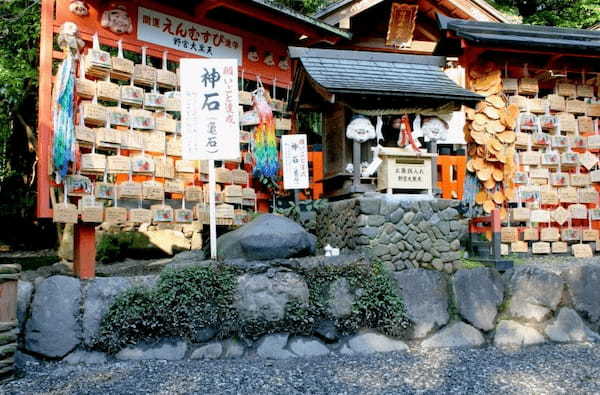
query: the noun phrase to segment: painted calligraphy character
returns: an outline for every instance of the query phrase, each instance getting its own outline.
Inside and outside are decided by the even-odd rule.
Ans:
[[[198,51],[201,52],[205,52],[205,48],[204,44],[199,44]]]
[[[202,77],[202,83],[204,84],[205,88],[208,87],[208,84],[211,84],[211,86],[214,90],[215,85],[221,78],[220,73],[214,68],[213,67],[211,72],[208,69],[204,68],[204,73]]]
[[[155,27],[160,28],[160,19],[156,17],[153,17],[152,20],[152,26]]]
[[[235,49],[236,49],[240,46],[239,45],[237,41],[233,41],[232,43],[232,47]]]
[[[215,111],[220,109],[220,103],[218,100],[214,100],[210,101],[209,100],[214,97],[218,97],[220,95],[217,93],[211,93],[207,94],[204,94],[205,99],[202,108],[202,110],[207,109],[210,111]]]
[[[213,55],[212,46],[208,46],[206,52],[207,55]]]
[[[175,34],[183,38],[186,38],[187,36],[187,32],[184,26],[183,27],[183,23],[179,23],[176,28]]]
[[[198,41],[200,35],[200,31],[199,33],[193,26],[188,29],[188,31],[190,39],[194,41]]]
[[[212,121],[208,123],[208,139],[206,145],[207,151],[211,153],[214,153],[218,151],[217,145],[217,141],[216,137],[217,135],[216,122]]]
[[[197,51],[196,43],[194,42],[192,42],[190,48],[190,50]]]
[[[231,48],[231,41],[230,39],[226,39],[225,42],[225,46],[229,48]]]
[[[181,45],[181,41],[183,41],[179,38],[175,38],[177,37],[173,38],[173,43],[174,45],[180,47]]]
[[[151,17],[147,15],[143,15],[142,18],[142,23],[148,25],[152,24],[151,23]]]
[[[188,48],[189,44],[188,40],[183,40],[183,46],[186,50]]]
[[[174,34],[172,30],[172,23],[170,19],[171,18],[165,18],[165,24],[164,22],[162,31],[165,32],[169,33],[167,34],[173,35]]]
[[[202,33],[203,38],[204,42],[204,43],[208,43],[208,42],[212,35],[209,31],[204,31],[206,32]]]
[[[225,39],[224,35],[222,34],[214,34],[213,37],[213,42],[214,46],[219,47],[221,44]]]

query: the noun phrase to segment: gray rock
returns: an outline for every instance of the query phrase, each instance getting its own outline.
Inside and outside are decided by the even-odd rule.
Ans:
[[[596,341],[600,340],[600,336],[587,327],[583,321],[573,309],[564,307],[560,310],[555,320],[545,328],[545,333],[550,340],[557,342],[581,342]]]
[[[197,330],[194,332],[192,341],[198,343],[203,343],[207,342],[215,337],[218,331],[214,328],[204,328]]]
[[[218,359],[222,355],[223,351],[223,345],[219,342],[212,342],[201,346],[192,352],[190,359]]]
[[[386,245],[378,245],[372,248],[372,254],[377,257],[380,257],[384,255],[389,254],[390,250],[390,248]]]
[[[428,263],[432,261],[433,258],[431,254],[427,252],[426,251],[423,255],[422,259],[421,257],[422,262]]]
[[[449,318],[448,311],[448,298],[447,283],[444,275],[439,272],[421,269],[411,269],[395,274],[396,285],[399,293],[404,301],[407,310],[408,316],[413,322],[412,335],[415,338],[422,338],[428,335],[431,331],[444,325],[448,322]]]
[[[450,249],[454,251],[456,251],[460,250],[461,247],[460,240],[456,239],[450,243]]]
[[[394,212],[390,214],[390,221],[395,224],[396,224],[402,219],[404,215],[404,210],[401,208],[399,208],[394,211]]]
[[[160,342],[155,344],[143,343],[128,347],[118,352],[115,357],[120,360],[182,360],[185,356],[187,349],[187,345],[183,340],[165,339]]]
[[[355,224],[357,227],[361,227],[369,225],[368,224],[369,216],[367,215],[362,214],[358,216]]]
[[[20,331],[24,332],[25,325],[28,314],[29,307],[31,303],[31,299],[33,291],[33,285],[31,282],[19,280],[17,290],[17,318],[19,325]]]
[[[440,218],[443,220],[448,221],[456,219],[460,216],[457,210],[453,208],[449,207],[439,213]]]
[[[541,321],[549,314],[551,310],[555,310],[561,300],[564,283],[560,276],[549,271],[531,266],[527,266],[515,269],[510,277],[508,284],[508,290],[511,295],[509,312],[512,316],[530,320]]]
[[[450,250],[450,245],[446,240],[440,239],[439,240],[435,240],[435,241],[433,244],[433,248],[440,252],[446,252]]]
[[[354,355],[355,353],[347,344],[343,344],[339,349],[338,352],[343,355]]]
[[[596,324],[600,322],[600,286],[600,264],[586,264],[584,265],[576,265],[563,272],[562,275],[566,282],[568,291],[576,311],[583,315],[583,317]]]
[[[99,332],[100,323],[103,317],[116,297],[127,289],[131,287],[131,283],[128,278],[120,277],[112,277],[108,278],[97,278],[88,282],[84,287],[83,318],[82,322],[83,328],[83,342],[88,346],[93,346],[95,339]]]
[[[351,350],[360,354],[370,354],[378,352],[383,352],[404,351],[408,350],[407,345],[403,342],[378,333],[370,330],[361,331],[361,332],[349,339],[348,344]]]
[[[244,354],[245,349],[243,345],[236,339],[232,338],[223,341],[223,347],[224,349],[223,358],[241,358]]]
[[[459,270],[453,277],[452,284],[455,302],[462,317],[474,326],[485,331],[488,331],[494,328],[494,323],[497,313],[497,307],[503,302],[504,289],[501,279],[497,272],[487,268],[476,268],[471,270],[463,269]]]
[[[452,251],[448,252],[445,252],[440,254],[440,259],[445,263],[452,262],[460,259],[461,257],[461,252],[459,251]]]
[[[255,320],[276,321],[284,318],[286,306],[289,302],[295,301],[305,306],[307,306],[309,294],[307,285],[302,277],[294,273],[281,271],[279,272],[269,272],[266,274],[246,274],[239,277],[234,304],[242,319],[251,320]]]
[[[69,354],[63,361],[68,364],[75,365],[83,364],[84,365],[100,364],[104,364],[108,363],[108,358],[105,354],[101,352],[84,350],[79,349]]]
[[[363,227],[365,228],[360,228],[360,233],[365,236],[369,237],[371,239],[375,238],[379,233],[380,231],[381,230],[377,227]]]
[[[421,346],[425,348],[436,348],[459,347],[478,347],[484,344],[485,340],[482,334],[475,328],[463,322],[456,322],[446,327],[422,342]]]
[[[371,226],[375,226],[375,227],[383,225],[385,222],[385,217],[381,215],[370,215],[368,219],[368,225]]]
[[[399,208],[399,201],[394,199],[390,199],[384,198],[382,202],[381,203],[380,210],[380,214],[387,217],[392,213]]]
[[[293,353],[283,348],[286,346],[288,339],[289,334],[273,334],[265,336],[259,340],[257,349],[257,353],[260,357],[264,358],[273,359],[287,359],[297,357]]]
[[[301,357],[316,357],[323,356],[329,354],[329,350],[323,343],[318,340],[313,338],[303,337],[295,337],[290,340],[289,345],[291,351],[297,355]]]
[[[331,284],[329,289],[328,310],[333,317],[339,318],[347,316],[352,312],[352,307],[355,299],[349,283],[346,278],[339,278]]]
[[[221,259],[227,259],[244,258],[248,260],[266,260],[314,255],[316,248],[316,238],[292,220],[282,216],[270,214],[263,214],[247,224],[234,231],[224,234],[218,238],[218,254]]]
[[[432,264],[435,270],[439,271],[443,271],[444,267],[444,263],[440,260],[442,259],[433,259]]]
[[[406,212],[403,217],[403,223],[407,225],[411,223],[413,220],[416,214],[414,212],[410,211],[408,212]]]
[[[333,342],[339,339],[339,334],[333,322],[329,320],[321,320],[315,329],[314,332],[316,335],[328,342]]]
[[[379,213],[381,203],[381,199],[377,198],[363,198],[359,199],[360,209],[362,213],[370,215],[377,214]]]
[[[514,321],[506,320],[501,320],[496,329],[494,339],[494,344],[497,346],[525,346],[545,343],[545,338],[535,329],[518,323]]]
[[[42,281],[37,285],[31,308],[31,318],[26,322],[25,345],[26,350],[52,358],[62,358],[80,344],[81,336],[81,327],[78,320],[81,296],[79,280],[64,276],[52,276]]]

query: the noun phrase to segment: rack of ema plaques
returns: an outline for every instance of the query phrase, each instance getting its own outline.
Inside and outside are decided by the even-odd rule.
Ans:
[[[428,153],[418,153],[400,148],[382,148],[379,157],[383,160],[378,170],[377,185],[377,191],[384,191],[388,194],[398,193],[415,194],[427,194],[432,195],[432,159],[436,155]]]

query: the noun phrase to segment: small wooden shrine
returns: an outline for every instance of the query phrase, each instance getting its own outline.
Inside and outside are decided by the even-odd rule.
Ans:
[[[292,111],[304,108],[319,109],[325,113],[324,140],[324,194],[329,197],[338,197],[380,189],[373,175],[375,170],[367,174],[362,162],[372,162],[374,158],[373,150],[381,139],[374,135],[362,141],[371,141],[362,145],[359,138],[347,139],[347,128],[355,116],[370,117],[402,117],[402,126],[398,129],[406,132],[415,155],[430,158],[419,150],[410,136],[410,116],[436,117],[450,114],[464,104],[474,106],[482,97],[455,84],[441,69],[445,64],[445,57],[392,54],[377,52],[314,49],[290,47],[290,57],[298,59],[294,77],[294,87],[290,101]],[[388,150],[388,156],[407,157],[406,153],[399,155]],[[401,131],[391,139],[399,141]],[[416,190],[431,190],[428,186]],[[429,169],[429,177],[434,177]]]

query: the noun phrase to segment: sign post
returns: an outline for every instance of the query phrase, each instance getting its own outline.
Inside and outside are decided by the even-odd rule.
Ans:
[[[295,189],[294,198],[295,204],[298,204],[298,190],[309,188],[309,171],[308,167],[307,136],[304,134],[295,134],[293,135],[283,135],[281,139],[283,170],[283,177],[284,189]]]
[[[181,73],[181,89],[182,157],[187,160],[209,160],[209,211],[211,259],[217,259],[216,230],[216,210],[215,199],[216,183],[214,160],[233,160],[239,158],[239,118],[238,107],[239,103],[237,59],[181,59],[180,65]]]

